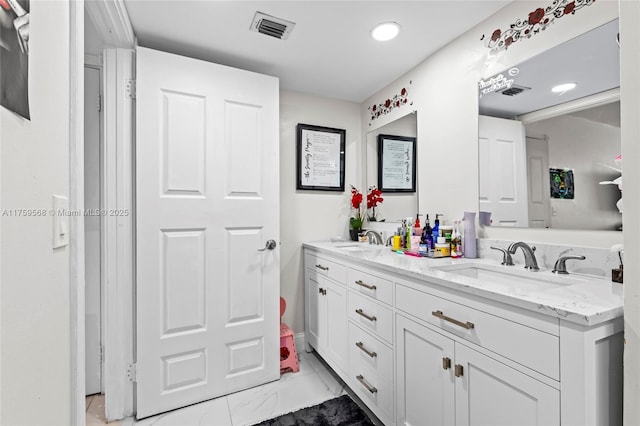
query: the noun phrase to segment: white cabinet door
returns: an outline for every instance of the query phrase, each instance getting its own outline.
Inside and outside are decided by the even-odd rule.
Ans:
[[[279,90],[276,78],[143,48],[137,48],[136,150],[137,372],[137,415],[141,418],[279,379],[279,249],[261,251],[267,240],[279,240],[279,117]]]
[[[323,338],[326,338],[326,299],[323,295],[324,289],[319,281],[323,279],[317,273],[307,270],[305,273],[306,309],[306,326],[307,330],[306,335],[307,342],[317,350],[324,346]]]
[[[325,295],[327,307],[327,343],[327,355],[334,364],[344,372],[348,372],[348,331],[347,308],[347,295],[345,287],[332,282],[328,282],[326,288],[327,290]]]
[[[500,426],[536,425],[545,426],[560,425],[560,392],[516,370],[486,356],[461,344],[456,343],[456,364],[462,367],[461,375],[455,379],[456,405],[456,426],[481,426],[485,425]]]
[[[454,341],[448,338],[399,315],[396,319],[396,347],[397,421],[397,425],[428,426],[454,425],[455,400],[453,367],[454,359]]]

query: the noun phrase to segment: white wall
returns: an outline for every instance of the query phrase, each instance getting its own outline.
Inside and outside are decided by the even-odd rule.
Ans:
[[[19,217],[1,216],[2,233],[0,261],[1,265],[1,339],[2,349],[0,394],[1,424],[71,424],[70,358],[70,324],[69,247],[52,250],[52,217]],[[69,60],[70,14],[68,1],[32,1],[29,49],[29,77],[31,121],[24,120],[0,107],[0,137],[1,203],[3,209],[51,209],[52,194],[69,195],[69,98],[70,64]]]
[[[550,199],[550,205],[555,214],[551,214],[551,227],[565,229],[603,229],[616,230],[622,223],[622,218],[615,204],[622,195],[616,186],[599,184],[599,182],[615,179],[620,175],[600,164],[601,163],[613,166],[615,157],[620,154],[620,128],[570,115],[564,115],[525,125],[527,136],[547,136],[549,141],[549,168],[573,169],[575,184],[575,199]]]
[[[348,224],[350,200],[349,183],[363,190],[362,151],[362,137],[359,104],[286,91],[280,91],[280,144],[281,244],[281,296],[287,300],[288,307],[283,320],[296,332],[302,332],[304,328],[304,292],[302,246],[302,242],[326,239],[332,236],[348,237]],[[299,123],[346,129],[345,176],[345,192],[309,191],[296,191],[296,125]]]
[[[623,217],[625,254],[624,289],[625,335],[624,368],[624,425],[640,425],[640,350],[640,261],[640,220],[640,167],[640,143],[640,119],[640,54],[640,2],[624,0],[620,4],[621,58],[621,131],[625,186],[624,185],[625,213]]]

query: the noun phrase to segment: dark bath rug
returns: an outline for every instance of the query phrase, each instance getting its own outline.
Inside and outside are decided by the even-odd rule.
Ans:
[[[254,426],[296,426],[300,425],[311,426],[375,426],[367,416],[348,395],[344,395],[337,398],[326,401],[318,405],[306,408],[271,419],[260,423]]]

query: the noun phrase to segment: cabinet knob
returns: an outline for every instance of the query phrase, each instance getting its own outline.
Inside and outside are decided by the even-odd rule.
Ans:
[[[443,357],[442,362],[442,368],[446,370],[451,368],[451,359],[447,357]]]
[[[377,353],[374,351],[370,351],[365,348],[363,342],[356,342],[355,345],[370,357],[373,358],[377,357]]]
[[[357,375],[356,378],[370,393],[374,394],[378,392],[377,388],[372,386],[369,384],[367,382],[364,378],[363,375]]]
[[[362,309],[356,309],[355,312],[366,319],[372,322],[378,321],[376,316],[371,316],[364,313]]]
[[[375,290],[378,288],[374,285],[369,285],[365,283],[361,280],[356,280],[355,283],[356,284],[367,289],[371,290]]]
[[[460,364],[456,364],[455,366],[454,373],[456,377],[459,377],[463,376],[463,366]]]

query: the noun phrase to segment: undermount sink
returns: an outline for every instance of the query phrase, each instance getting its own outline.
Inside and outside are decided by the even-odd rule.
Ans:
[[[559,276],[547,271],[532,272],[532,271],[523,270],[521,266],[498,266],[479,264],[456,264],[437,267],[435,269],[442,271],[484,281],[493,285],[504,286],[516,292],[521,292],[547,290],[554,289],[576,284],[579,280],[573,277],[567,276]]]

